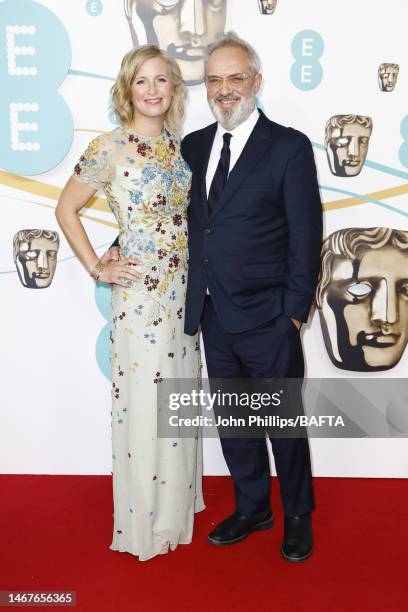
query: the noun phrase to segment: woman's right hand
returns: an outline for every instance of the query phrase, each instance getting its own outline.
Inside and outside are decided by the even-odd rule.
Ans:
[[[143,274],[132,269],[132,266],[140,265],[142,262],[137,259],[126,257],[124,257],[119,260],[111,260],[106,263],[102,272],[99,277],[99,282],[103,282],[120,286],[125,288],[129,288],[129,285],[122,281],[124,279],[128,279],[132,281],[137,281],[143,278]]]

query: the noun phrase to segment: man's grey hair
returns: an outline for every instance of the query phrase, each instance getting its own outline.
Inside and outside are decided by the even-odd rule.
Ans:
[[[233,31],[229,31],[216,39],[216,41],[207,47],[205,59],[205,73],[207,73],[207,66],[209,58],[213,52],[219,49],[229,47],[236,47],[240,48],[247,53],[252,71],[255,75],[261,72],[261,61],[256,51],[249,43],[242,39]]]

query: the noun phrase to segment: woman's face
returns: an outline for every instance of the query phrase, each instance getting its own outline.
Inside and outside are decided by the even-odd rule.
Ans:
[[[134,112],[133,120],[139,117],[150,118],[157,118],[161,117],[164,119],[171,103],[175,88],[170,79],[170,72],[167,64],[162,58],[158,57],[152,59],[146,60],[141,66],[134,78],[131,88],[132,100]]]

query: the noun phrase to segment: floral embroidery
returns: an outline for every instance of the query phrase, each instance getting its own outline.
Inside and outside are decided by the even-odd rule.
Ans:
[[[119,388],[113,381],[112,386],[112,393],[115,398],[115,399],[119,399]]]
[[[157,440],[156,386],[171,377],[199,378],[201,371],[197,338],[184,335],[184,308],[188,264],[187,213],[191,183],[191,171],[181,156],[179,138],[165,130],[159,137],[145,138],[118,127],[114,132],[96,137],[81,157],[73,171],[77,179],[103,190],[118,225],[121,258],[136,258],[139,262],[135,269],[141,278],[123,281],[128,287],[113,286],[111,320],[112,412],[113,475],[119,485],[114,490],[114,550],[119,541],[121,549],[134,551],[130,526],[138,526],[139,521],[148,519],[154,534],[158,507],[156,487],[160,485],[160,496],[173,500],[178,491],[186,491],[185,499],[178,502],[177,512],[194,512],[192,501],[195,491],[187,491],[193,475],[171,469],[169,453],[177,458],[180,449],[193,466],[196,458],[193,441]],[[148,536],[145,543],[140,545],[140,558],[152,555]],[[139,481],[148,494],[145,498],[135,495],[135,485]],[[136,430],[144,434],[137,438],[131,437]],[[155,457],[151,453],[151,442],[154,438]],[[157,465],[162,466],[157,474]],[[134,506],[135,497],[139,504]]]

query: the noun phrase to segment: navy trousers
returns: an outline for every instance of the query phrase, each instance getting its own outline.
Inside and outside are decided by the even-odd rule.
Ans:
[[[210,296],[206,296],[201,323],[207,367],[209,378],[238,378],[289,378],[304,379],[304,363],[300,335],[292,321],[283,314],[257,328],[237,334],[226,333],[220,323]],[[264,438],[221,438],[223,454],[235,485],[236,510],[243,514],[249,514],[267,511],[270,507],[270,468],[267,447],[267,429]],[[284,511],[287,516],[301,515],[311,510],[314,505],[309,447],[307,437],[289,438],[281,438],[271,437],[272,447]]]

